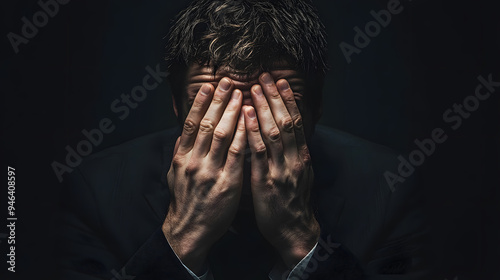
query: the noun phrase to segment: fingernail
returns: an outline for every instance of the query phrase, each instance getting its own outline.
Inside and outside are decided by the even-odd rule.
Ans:
[[[261,86],[257,85],[254,87],[254,93],[259,96],[263,94],[263,92]]]
[[[248,116],[252,119],[254,119],[256,116],[255,111],[252,107],[252,109],[249,109],[248,112]]]
[[[234,90],[232,94],[232,99],[237,100],[238,100],[240,95],[240,91],[238,90]]]
[[[273,82],[273,80],[270,74],[269,73],[265,73],[262,77],[262,81],[266,84],[272,84]]]
[[[287,81],[281,81],[279,87],[279,88],[281,91],[285,91],[289,89],[289,85]]]
[[[224,78],[220,81],[220,83],[219,84],[221,89],[224,91],[230,90],[229,89],[231,85],[230,81],[228,80],[230,79]]]
[[[209,85],[205,84],[203,84],[200,90],[200,93],[204,95],[208,95],[210,93],[211,89],[211,87]]]

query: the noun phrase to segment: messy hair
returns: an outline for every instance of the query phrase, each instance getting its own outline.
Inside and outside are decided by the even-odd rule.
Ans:
[[[181,73],[192,63],[197,63],[213,67],[214,73],[222,66],[228,66],[238,71],[242,74],[249,74],[258,70],[267,71],[278,61],[285,61],[309,77],[322,78],[327,68],[326,59],[326,36],[324,27],[310,1],[303,0],[195,0],[177,16],[171,29],[167,46],[166,60],[169,71],[173,75]]]

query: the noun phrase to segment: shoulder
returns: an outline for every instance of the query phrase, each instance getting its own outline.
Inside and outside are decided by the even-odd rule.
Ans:
[[[67,182],[68,185],[79,185],[84,184],[93,189],[99,190],[101,192],[115,188],[127,188],[133,184],[143,184],[147,182],[138,182],[141,180],[153,180],[160,179],[164,170],[167,166],[168,157],[171,156],[177,136],[178,128],[173,128],[146,135],[103,150],[84,158],[80,165],[78,165],[68,177]]]
[[[352,169],[357,172],[361,172],[366,175],[372,172],[392,168],[397,158],[397,153],[389,148],[366,140],[342,131],[324,126],[318,124],[310,144],[311,153],[321,163],[333,164],[339,168],[348,169]]]
[[[162,159],[163,154],[169,149],[173,150],[178,133],[178,128],[170,128],[139,137],[120,144],[115,146],[110,147],[86,157],[83,161],[79,168],[82,172],[86,173],[90,171],[96,172],[100,171],[109,171],[110,168],[116,167],[116,162],[128,162],[128,165],[135,166],[139,166],[151,161],[156,162]]]
[[[363,139],[342,131],[324,126],[317,125],[314,135],[309,145],[311,153],[316,180],[319,184],[335,188],[337,193],[344,195],[351,195],[357,197],[362,197],[361,193],[365,193],[367,197],[376,193],[390,196],[391,193],[403,183],[406,187],[408,191],[414,188],[415,176],[404,178],[400,181],[395,182],[393,175],[397,176],[400,163],[397,152],[387,147]]]
[[[65,187],[61,195],[68,204],[75,204],[67,206],[78,212],[82,212],[82,216],[88,216],[94,213],[94,217],[100,217],[96,214],[97,208],[101,208],[102,213],[114,211],[104,211],[104,209],[118,209],[122,206],[132,202],[131,198],[141,196],[144,192],[162,185],[162,181],[169,164],[168,159],[171,155],[177,136],[178,129],[168,129],[143,136],[103,150],[88,156],[73,170],[65,180]]]
[[[65,180],[65,186],[60,193],[62,218],[61,225],[62,234],[71,238],[87,238],[86,234],[90,234],[92,238],[85,242],[95,244],[104,240],[111,240],[120,250],[120,261],[126,262],[127,258],[132,255],[161,223],[159,211],[163,211],[168,199],[168,189],[164,187],[164,179],[168,164],[165,158],[169,155],[177,137],[176,129],[171,129],[149,134],[106,149],[86,157],[79,166],[74,169]],[[71,243],[67,246],[75,246]]]
[[[122,157],[132,156],[137,154],[141,154],[145,156],[162,151],[163,147],[167,147],[175,145],[175,142],[178,135],[178,127],[166,129],[139,137],[114,146],[105,149],[89,156],[84,159],[84,166],[107,158],[114,157],[118,155]]]

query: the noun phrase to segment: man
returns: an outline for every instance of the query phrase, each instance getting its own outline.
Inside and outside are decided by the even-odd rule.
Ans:
[[[420,256],[425,227],[415,188],[409,184],[400,185],[394,193],[385,182],[383,172],[396,164],[396,156],[386,149],[338,131],[315,126],[321,114],[321,92],[326,66],[326,44],[324,28],[310,2],[301,0],[259,1],[200,0],[194,2],[178,16],[170,34],[167,57],[175,111],[182,128],[149,135],[90,156],[71,176],[66,198],[65,225],[62,231],[62,279],[243,279],[422,279],[427,273]]]

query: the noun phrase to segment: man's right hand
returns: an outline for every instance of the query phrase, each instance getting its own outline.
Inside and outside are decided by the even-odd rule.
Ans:
[[[177,140],[171,166],[167,176],[171,196],[169,208],[162,229],[165,236],[174,251],[184,264],[197,274],[202,272],[204,262],[212,245],[224,234],[229,227],[236,214],[241,194],[242,186],[244,151],[246,147],[247,140],[243,114],[241,113],[242,97],[241,91],[237,89],[233,91],[233,82],[227,78],[223,78],[219,83],[216,90],[211,84],[204,84],[200,89],[185,121],[182,134]]]

